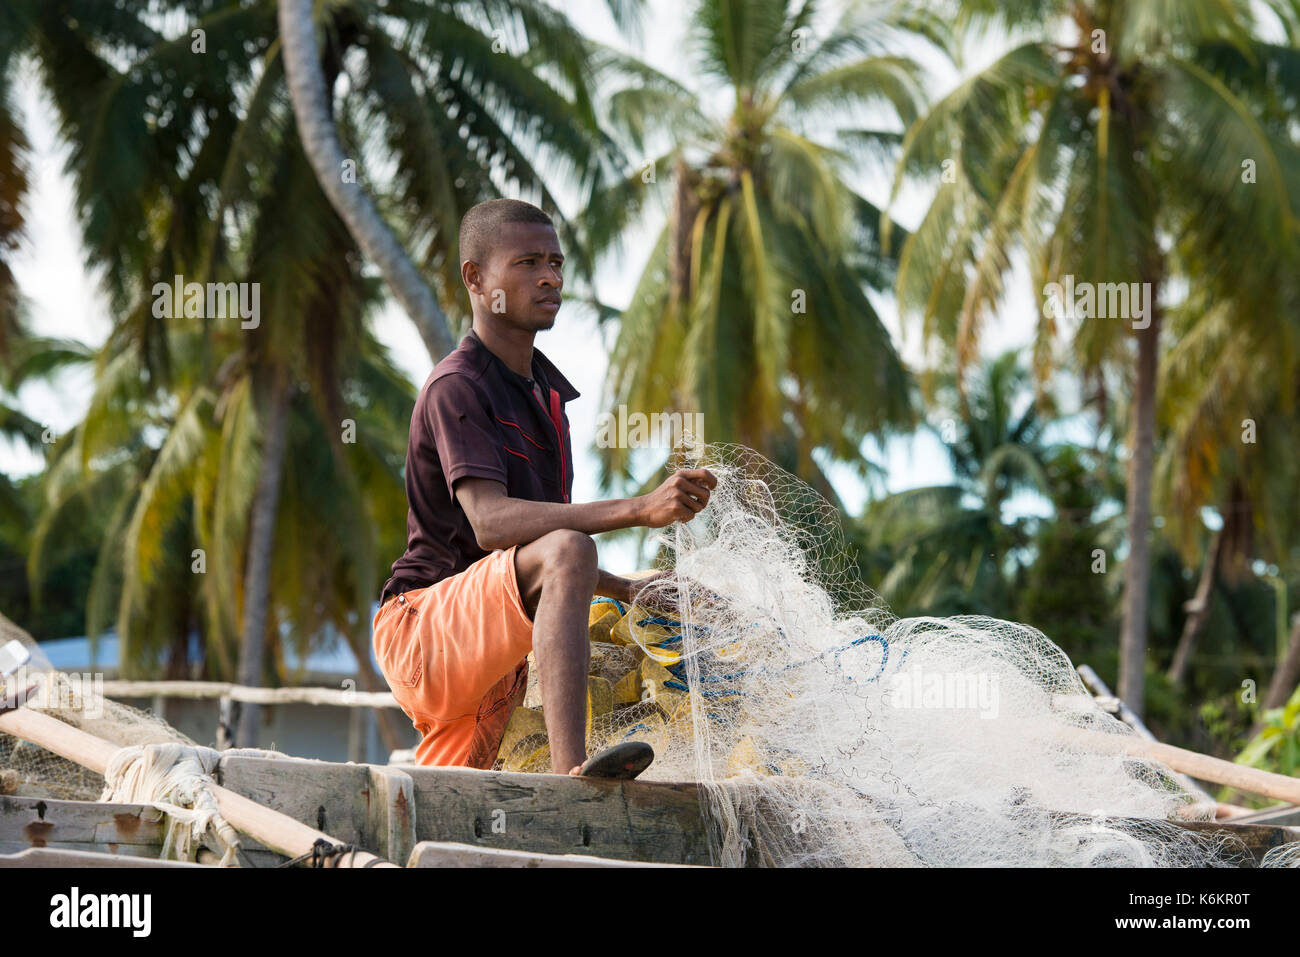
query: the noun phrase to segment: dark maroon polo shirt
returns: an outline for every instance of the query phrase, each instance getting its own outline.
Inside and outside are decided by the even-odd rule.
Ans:
[[[437,363],[422,389],[412,413],[405,470],[405,485],[408,502],[408,541],[406,553],[394,563],[380,599],[434,583],[462,571],[489,553],[479,547],[469,519],[454,495],[454,484],[464,476],[492,479],[505,484],[507,496],[535,501],[569,502],[573,483],[572,453],[564,404],[580,394],[536,347],[533,351],[532,376],[540,395],[484,345],[472,329],[456,349]]]

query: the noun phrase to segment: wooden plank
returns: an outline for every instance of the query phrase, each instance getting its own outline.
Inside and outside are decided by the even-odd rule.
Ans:
[[[133,858],[156,859],[160,857],[161,845],[140,845],[88,842],[63,842],[47,845],[34,845],[18,841],[0,841],[0,854],[16,854],[29,849],[71,850],[81,852],[88,852]]]
[[[311,826],[327,828],[340,840],[359,844],[392,860],[407,860],[417,841],[547,854],[576,854],[616,860],[658,863],[708,865],[710,861],[698,785],[640,781],[614,782],[555,775],[479,771],[473,769],[341,764],[300,759],[227,756],[218,773],[219,781],[234,791]],[[1257,861],[1271,848],[1300,838],[1300,830],[1220,822],[1169,822],[1188,829],[1236,836]]]
[[[24,844],[31,847],[73,843],[107,845],[146,845],[156,849],[161,846],[164,835],[164,813],[150,806],[45,799],[28,797],[0,796],[0,842]]]
[[[1217,821],[1193,821],[1169,820],[1161,823],[1174,826],[1183,830],[1223,838],[1253,860],[1253,865],[1257,865],[1268,851],[1280,846],[1300,840],[1300,828],[1285,827]],[[1148,819],[1116,816],[1104,818],[1104,822],[1138,834],[1154,822]],[[1056,812],[1051,815],[1054,821],[1060,824],[1090,824],[1094,819],[1090,817],[1066,812]],[[1243,860],[1243,866],[1252,866],[1251,861]],[[1230,846],[1223,849],[1229,853],[1233,850]]]
[[[463,844],[422,841],[415,845],[407,866],[414,868],[647,868],[679,867],[683,865],[627,861],[576,854],[560,855],[475,846]]]
[[[1076,742],[1089,749],[1116,752],[1161,762],[1174,771],[1186,774],[1196,779],[1229,786],[1242,791],[1300,805],[1300,779],[1249,767],[1134,735],[1111,734],[1077,727],[1062,727],[1054,730],[1055,736],[1064,741]]]
[[[310,823],[319,806],[325,806],[327,821],[338,833],[359,834],[374,841],[373,848],[390,860],[406,860],[415,841],[548,854],[577,854],[617,860],[657,863],[706,865],[710,863],[698,785],[640,781],[610,782],[556,775],[491,772],[463,768],[399,767],[344,765],[296,759],[230,758],[226,762],[242,765],[243,785],[256,800],[275,801],[277,809]],[[1220,822],[1169,822],[1193,830],[1236,836],[1257,861],[1272,847],[1300,838],[1300,831]],[[347,788],[368,790],[367,820],[348,822],[339,817],[353,807],[342,795]],[[360,772],[365,771],[369,781],[361,783]]]
[[[1180,826],[1188,830],[1231,837],[1242,842],[1258,864],[1268,851],[1285,844],[1300,841],[1300,828],[1231,822],[1178,822]]]
[[[1263,824],[1281,826],[1300,826],[1300,806],[1286,805],[1252,812],[1233,819],[1231,823],[1248,824]]]
[[[6,796],[0,798],[0,853],[13,854],[28,848],[46,848],[157,858],[161,853],[165,832],[165,814],[150,805],[107,803]],[[247,862],[256,867],[274,866],[285,859],[250,837],[241,834],[242,852]]]
[[[402,766],[413,780],[415,796],[415,827],[418,840],[554,854],[583,854],[615,859],[661,863],[706,865],[710,862],[698,785],[635,781],[607,781],[550,774],[522,774],[469,769]]]
[[[410,775],[396,768],[376,765],[362,765],[367,769],[369,778],[369,818],[366,829],[375,842],[374,852],[386,859],[395,862],[407,860],[416,842],[415,803],[413,782]]]
[[[339,844],[338,839],[261,803],[215,784],[211,789],[222,815],[231,825],[291,858],[296,858],[308,853],[322,842],[334,847]],[[21,707],[0,714],[0,730],[40,745],[62,756],[102,774],[118,750],[113,744],[42,713]],[[393,867],[397,866],[364,850],[355,850],[350,854],[333,857],[330,865],[335,868],[372,867]]]
[[[384,857],[377,849],[380,842],[376,830],[380,816],[372,817],[370,808],[372,799],[370,766],[289,758],[264,758],[236,755],[222,757],[214,777],[217,783],[235,793],[317,830],[325,832],[338,842],[356,845]],[[386,836],[389,828],[386,822],[377,828]]]
[[[98,692],[101,696],[112,699],[137,698],[231,699],[244,702],[268,704],[300,703],[349,707],[400,708],[390,692],[365,692],[338,688],[300,687],[269,688],[245,686],[220,682],[106,680]]]
[[[216,780],[225,787],[288,816],[394,861],[406,859],[417,840],[447,841],[544,853],[581,853],[625,860],[696,864],[709,864],[696,786],[641,782],[612,782],[570,779],[557,775],[524,775],[466,769],[342,764],[289,758],[262,758],[232,755],[222,759]]]
[[[142,868],[202,868],[202,865],[192,863],[108,853],[95,853],[88,850],[61,848],[30,848],[14,853],[0,853],[0,868]]]
[[[593,856],[599,859],[676,864],[709,864],[697,785],[650,782],[609,782],[555,775],[527,775],[454,768],[391,767],[231,756],[223,760],[223,775],[240,783],[252,800],[267,802],[309,824],[315,824],[321,808],[333,833],[372,841],[391,860],[409,860],[417,841],[536,854]],[[32,847],[157,858],[163,837],[163,814],[148,805],[121,805],[7,796],[0,798],[0,853],[10,854]],[[1257,863],[1269,849],[1300,839],[1300,829],[1256,823],[1171,822],[1187,829],[1236,837]],[[270,866],[283,859],[245,836],[246,856],[254,866]],[[542,866],[488,856],[459,866]],[[414,866],[454,866],[451,859],[425,848],[428,861]]]

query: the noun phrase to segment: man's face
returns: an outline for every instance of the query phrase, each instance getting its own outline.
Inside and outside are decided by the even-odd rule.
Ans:
[[[534,332],[550,329],[554,324],[561,300],[563,258],[555,230],[549,224],[514,223],[503,226],[487,263],[481,264],[476,276],[466,276],[472,297],[479,299],[484,310],[512,326]]]

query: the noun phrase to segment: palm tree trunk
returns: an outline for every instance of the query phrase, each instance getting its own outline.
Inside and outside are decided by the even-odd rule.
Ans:
[[[313,0],[279,0],[278,22],[290,98],[303,148],[321,188],[367,258],[376,263],[390,288],[416,327],[434,363],[455,348],[448,322],[429,286],[380,215],[358,180],[345,183],[343,175],[345,158],[332,118],[332,108],[320,66],[313,17]]]
[[[1120,642],[1118,693],[1120,697],[1137,716],[1142,717],[1144,712],[1144,680],[1147,640],[1150,564],[1151,487],[1155,431],[1155,414],[1158,367],[1158,342],[1162,316],[1158,304],[1160,282],[1151,281],[1151,315],[1147,329],[1137,330],[1138,350],[1135,390],[1135,406],[1132,451],[1126,500],[1130,552],[1126,563],[1123,596],[1123,618]]]
[[[699,206],[694,189],[694,177],[691,169],[684,159],[678,159],[674,172],[675,184],[672,240],[670,246],[671,270],[671,298],[675,306],[683,310],[689,302],[693,291],[691,287],[691,266],[693,251],[692,237]]]
[[[237,679],[241,685],[252,687],[261,686],[269,602],[275,527],[288,430],[289,385],[287,375],[278,369],[273,375],[269,397],[261,465],[250,520],[248,558],[245,572],[243,633]],[[256,747],[260,707],[252,703],[235,703],[231,722],[235,744],[239,747]]]
[[[1218,571],[1225,540],[1224,530],[1219,530],[1214,536],[1203,563],[1202,572],[1194,598],[1188,604],[1188,614],[1171,664],[1167,674],[1170,682],[1177,685],[1182,682],[1197,640],[1208,618],[1211,598],[1217,581]]]

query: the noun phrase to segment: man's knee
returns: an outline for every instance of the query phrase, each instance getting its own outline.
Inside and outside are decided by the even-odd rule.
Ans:
[[[566,593],[595,587],[597,576],[597,549],[591,536],[572,530],[556,530],[516,550],[516,570],[522,599],[529,614],[534,615],[543,589],[547,583]]]
[[[564,529],[553,531],[537,540],[542,547],[542,559],[546,577],[587,578],[594,580],[598,566],[597,546],[591,536],[577,531]]]

